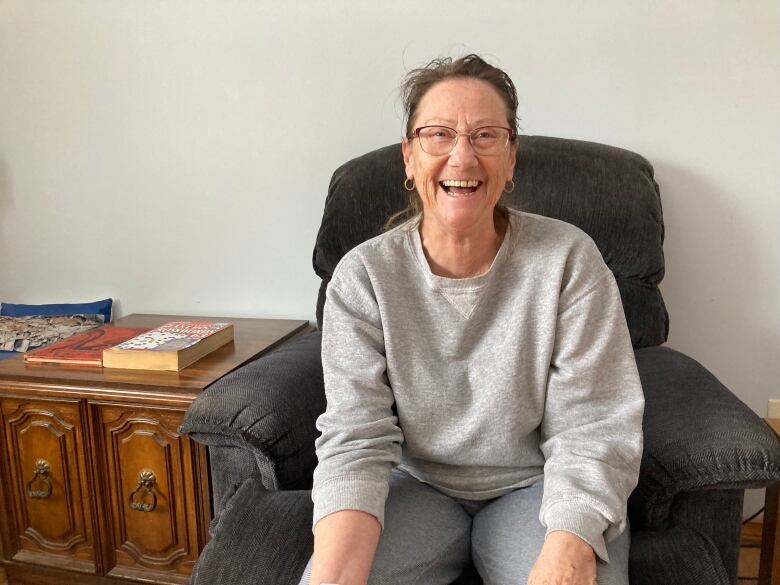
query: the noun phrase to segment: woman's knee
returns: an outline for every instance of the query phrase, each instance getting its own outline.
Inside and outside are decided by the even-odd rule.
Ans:
[[[387,585],[420,583],[431,584],[448,584],[455,580],[469,561],[471,519],[455,500],[405,474],[394,473],[390,483],[390,491],[386,505],[384,529],[380,538],[369,581],[370,585]]]

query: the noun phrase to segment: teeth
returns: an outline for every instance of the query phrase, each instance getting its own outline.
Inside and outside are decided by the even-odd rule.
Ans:
[[[479,187],[479,181],[475,180],[445,180],[441,182],[443,186],[450,187]]]

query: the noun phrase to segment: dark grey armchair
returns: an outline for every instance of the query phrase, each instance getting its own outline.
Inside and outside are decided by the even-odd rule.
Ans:
[[[508,206],[565,220],[585,230],[596,242],[619,285],[646,398],[644,422],[645,444],[639,483],[628,503],[633,535],[630,562],[631,585],[736,585],[743,490],[780,480],[780,446],[767,426],[698,362],[665,346],[669,319],[658,286],[664,274],[662,209],[652,167],[644,158],[625,150],[582,141],[522,136],[515,176],[516,190],[506,197]],[[320,356],[320,334],[316,332],[243,367],[207,389],[190,408],[181,430],[209,446],[215,513],[210,539],[199,560],[193,578],[194,585],[284,585],[297,583],[312,550],[310,485],[315,462],[316,418],[325,408]],[[406,205],[403,164],[398,144],[371,152],[340,167],[332,179],[313,256],[314,269],[322,279],[316,314],[320,323],[328,281],[338,261],[349,249],[380,232],[386,218]],[[472,568],[456,582],[461,585],[482,583]]]

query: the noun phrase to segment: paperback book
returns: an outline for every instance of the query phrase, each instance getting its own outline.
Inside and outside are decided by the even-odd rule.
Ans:
[[[224,322],[169,322],[116,345],[103,351],[103,366],[109,368],[117,368],[178,371],[233,340],[233,324]]]
[[[116,327],[110,325],[98,327],[30,351],[24,354],[24,361],[31,364],[40,363],[46,363],[97,366],[102,366],[102,358],[104,350],[146,332],[148,328],[138,328]]]

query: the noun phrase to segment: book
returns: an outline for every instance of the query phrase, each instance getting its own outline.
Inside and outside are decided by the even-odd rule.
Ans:
[[[233,340],[233,324],[225,322],[196,322],[170,322],[125,341],[103,351],[103,366],[107,368],[118,368],[179,371],[220,347]]]
[[[24,361],[32,364],[41,363],[70,364],[75,365],[102,366],[102,358],[104,350],[146,332],[149,328],[137,328],[117,327],[108,325],[95,328],[24,353]]]

